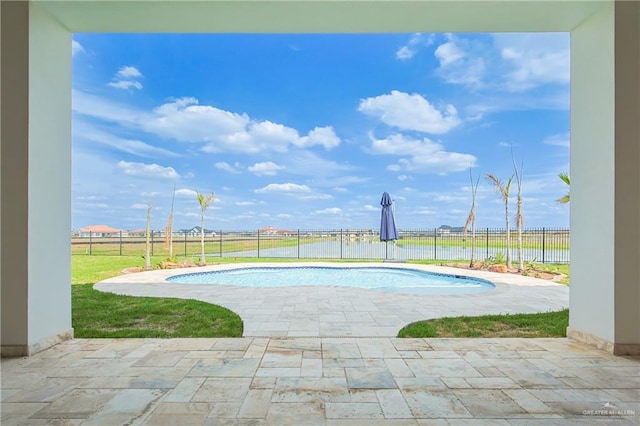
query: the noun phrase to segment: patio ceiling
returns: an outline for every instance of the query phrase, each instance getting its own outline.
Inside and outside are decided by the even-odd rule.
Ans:
[[[505,0],[492,1],[468,0],[413,0],[365,1],[361,0],[333,1],[239,1],[220,0],[198,1],[181,0],[165,1],[143,0],[139,1],[48,1],[39,3],[72,32],[284,32],[296,33],[333,32],[526,32],[548,32],[570,31],[582,23],[607,1],[598,0],[576,1],[555,1]]]

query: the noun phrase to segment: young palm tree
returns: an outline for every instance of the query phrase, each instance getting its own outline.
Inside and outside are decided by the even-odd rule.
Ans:
[[[169,259],[172,260],[173,258],[173,246],[172,231],[173,219],[174,215],[173,213],[174,209],[175,193],[175,186],[174,186],[171,209],[169,215],[165,229],[165,246],[167,246],[169,251]]]
[[[569,188],[570,186],[570,178],[568,174],[564,173],[559,173],[559,177]],[[568,191],[566,195],[556,200],[558,202],[564,204],[566,204],[570,202],[570,192]]]
[[[197,197],[201,210],[201,265],[206,265],[205,248],[204,242],[205,230],[204,226],[206,209],[207,210],[213,200],[214,196],[213,192],[205,196],[205,195],[197,191]]]
[[[471,189],[472,195],[472,204],[470,212],[466,222],[463,228],[463,234],[466,238],[467,231],[469,226],[471,226],[471,247],[470,264],[470,268],[474,268],[475,254],[475,212],[476,208],[475,204],[478,185],[479,183],[480,176],[479,174],[474,186],[473,177],[470,170]]]
[[[522,252],[523,252],[523,242],[522,238],[523,228],[523,213],[522,209],[523,199],[521,193],[522,181],[523,161],[521,162],[519,170],[517,166],[512,151],[512,158],[517,186],[517,202],[516,211],[517,241],[518,263],[518,272],[522,272],[524,269],[524,264]]]
[[[510,248],[511,241],[510,238],[509,215],[508,207],[509,201],[509,197],[510,187],[514,176],[512,175],[505,184],[499,179],[492,174],[487,174],[487,178],[490,183],[494,184],[496,188],[499,192],[501,196],[505,206],[505,215],[506,237],[506,267],[511,270],[512,266]]]

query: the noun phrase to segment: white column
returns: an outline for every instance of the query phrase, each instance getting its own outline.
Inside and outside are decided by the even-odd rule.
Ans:
[[[2,127],[1,158],[2,209],[1,228],[2,270],[2,322],[1,351],[4,356],[28,355],[71,337],[70,253],[71,123],[71,33],[35,4],[26,2],[2,2],[1,42],[2,46]]]
[[[607,3],[594,15],[571,33],[571,181],[571,280],[569,337],[590,343],[615,354],[631,354],[640,352],[640,160],[639,147],[640,87],[639,83],[640,65],[639,31],[640,3],[632,2]]]
[[[640,353],[640,1],[617,1],[615,15],[615,169],[615,221],[616,225],[615,240],[615,334],[614,341],[616,353]]]

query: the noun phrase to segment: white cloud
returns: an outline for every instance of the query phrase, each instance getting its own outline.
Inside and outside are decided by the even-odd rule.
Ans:
[[[119,138],[110,132],[105,132],[81,120],[74,120],[74,137],[102,144],[123,152],[143,157],[151,158],[168,157],[177,157],[180,155],[171,151],[148,144],[139,140],[135,140]]]
[[[363,210],[367,212],[376,212],[380,211],[380,208],[376,207],[372,205],[365,205],[364,207],[363,205]]]
[[[117,164],[118,168],[122,170],[124,174],[131,176],[136,176],[153,178],[174,179],[179,178],[178,173],[171,167],[164,167],[157,164],[149,164],[133,162],[119,161]]]
[[[282,146],[281,149],[274,148],[277,150],[283,150],[289,143],[293,143],[299,139],[298,132],[292,128],[266,120],[261,122],[255,122],[250,125],[248,132],[253,139],[272,145],[275,147]]]
[[[196,98],[181,98],[169,103],[162,105],[154,110],[156,117],[147,124],[147,130],[181,141],[192,142],[204,142],[203,151],[210,153],[233,152],[253,154],[266,151],[286,152],[290,145],[305,147],[320,145],[328,149],[335,147],[341,142],[331,127],[317,127],[309,132],[307,136],[301,137],[296,129],[266,120],[260,122],[251,120],[246,114],[233,113],[210,106],[200,106]]]
[[[139,90],[143,88],[142,84],[140,82],[134,81],[119,81],[115,82],[111,82],[107,84],[109,86],[117,89],[121,89],[125,90],[129,89],[134,88]]]
[[[421,173],[427,173],[446,174],[452,172],[457,172],[466,170],[471,166],[475,165],[476,157],[470,154],[451,152],[444,151],[443,146],[426,138],[419,140],[399,134],[395,134],[383,139],[372,139],[372,144],[370,150],[372,154],[392,155],[401,156],[408,156],[408,158],[400,158],[397,164],[390,165],[388,169],[392,171],[407,171]]]
[[[247,152],[254,151],[244,146],[248,143],[242,135],[245,128],[250,122],[249,117],[245,114],[236,114],[216,108],[212,106],[198,105],[198,100],[191,97],[186,97],[173,100],[154,109],[152,115],[140,123],[144,130],[182,142],[205,142],[214,143],[213,147],[223,148],[225,149],[209,149],[208,152],[234,151]]]
[[[404,181],[410,179],[411,179],[411,177],[407,175],[398,175],[397,178],[400,181]]]
[[[143,76],[141,72],[135,67],[131,66],[124,66],[120,68],[116,74],[116,78],[117,77],[121,79],[131,79],[142,78]]]
[[[389,94],[361,100],[358,110],[363,113],[377,118],[386,124],[404,130],[411,130],[434,134],[441,134],[449,131],[461,123],[454,105],[445,105],[442,111],[433,106],[428,100],[418,94],[409,94],[394,90]]]
[[[148,207],[148,205],[143,203],[136,203],[132,205],[131,204],[130,208],[135,209],[147,209]]]
[[[259,176],[272,176],[277,174],[277,172],[285,168],[276,164],[272,162],[261,162],[255,164],[252,166],[248,167],[248,171],[249,171]]]
[[[418,50],[421,46],[426,46],[430,45],[434,42],[435,38],[434,34],[425,35],[421,33],[414,33],[411,37],[407,44],[396,51],[396,58],[400,60],[406,60],[410,59],[417,54]]]
[[[519,34],[494,34],[493,37],[495,46],[500,52],[502,58],[510,68],[505,74],[506,79],[505,86],[507,90],[515,92],[524,91],[546,84],[555,84],[568,85],[570,80],[570,53],[569,38],[567,34],[558,33]]]
[[[300,199],[305,200],[330,200],[335,198],[332,195],[328,194],[312,194],[310,195],[304,195],[300,196]]]
[[[453,202],[458,203],[463,203],[467,201],[469,197],[468,196],[456,195],[445,194],[443,195],[439,195],[433,198],[435,202],[445,202],[449,203]]]
[[[238,168],[238,164],[237,162],[235,166],[229,164],[225,162],[218,162],[214,164],[214,168],[225,171],[230,173],[237,174],[241,173],[241,172]]]
[[[136,68],[132,66],[122,66],[117,72],[114,76],[113,81],[107,84],[110,88],[111,87],[118,89],[127,90],[133,88],[140,90],[144,87],[142,85],[137,79],[143,78],[142,73]]]
[[[413,212],[414,214],[424,216],[428,216],[435,215],[437,212],[434,210],[430,208],[426,207],[417,207]]]
[[[308,176],[311,171],[316,179],[325,178],[330,178],[334,179],[342,174],[354,170],[353,166],[344,164],[340,164],[334,161],[325,159],[310,151],[298,150],[286,156],[286,169],[288,173],[303,176]],[[342,184],[334,181],[333,185],[338,185]]]
[[[334,208],[328,208],[320,210],[316,210],[314,214],[323,215],[341,215],[343,210],[337,207],[332,207]]]
[[[243,207],[256,205],[256,203],[251,201],[239,201],[234,204],[237,206]]]
[[[435,48],[434,55],[438,60],[440,65],[435,73],[441,77],[448,83],[464,85],[470,88],[478,88],[484,86],[483,79],[486,69],[485,59],[491,59],[491,50],[481,42],[451,34],[445,34],[446,41]]]
[[[90,196],[79,196],[75,198],[78,200],[83,200],[92,201],[101,200],[105,200],[108,198],[104,196],[100,196],[92,195]]]
[[[565,133],[557,134],[546,137],[543,141],[544,144],[552,145],[556,146],[567,147],[567,149],[570,145],[570,131]]]
[[[448,83],[463,85],[471,89],[483,89],[493,92],[504,92],[513,93],[529,91],[543,85],[552,84],[568,87],[570,76],[570,57],[569,38],[566,33],[500,33],[483,36],[466,37],[462,35],[445,34],[446,40],[435,49],[434,54],[441,64],[435,72]],[[546,93],[545,98],[551,96]]]
[[[330,125],[325,127],[317,127],[310,131],[307,136],[299,138],[293,142],[296,146],[303,147],[308,147],[318,145],[322,146],[328,150],[337,146],[340,144],[340,139],[336,135],[333,128]]]
[[[410,59],[415,55],[416,51],[408,46],[402,46],[396,53],[396,58],[401,60],[405,60]]]
[[[151,133],[167,139],[172,139],[180,142],[203,143],[202,151],[208,153],[234,153],[255,154],[267,152],[287,152],[291,146],[302,147],[321,146],[328,150],[339,145],[340,141],[331,126],[317,127],[301,137],[296,129],[266,120],[260,122],[253,120],[246,114],[235,113],[207,105],[199,105],[198,100],[192,97],[174,99],[159,106],[149,112],[137,109],[76,90],[73,90],[73,112]],[[135,83],[125,81],[117,82],[111,84],[124,88]]]
[[[109,208],[109,205],[105,203],[75,203],[75,207],[92,208],[101,209],[105,209]]]
[[[80,43],[75,40],[72,40],[72,56],[74,56],[79,53],[84,53],[85,51],[83,47]]]
[[[105,121],[116,123],[131,128],[140,128],[142,123],[151,118],[151,116],[126,104],[113,102],[101,97],[86,93],[82,91],[73,89],[72,92],[72,109],[74,113],[99,119]]]
[[[292,183],[284,183],[280,184],[269,184],[263,188],[257,189],[253,192],[258,193],[307,193],[311,191],[309,187],[305,185],[300,185]]]
[[[453,41],[449,41],[437,47],[434,54],[439,61],[441,67],[446,67],[464,58],[465,54]]]

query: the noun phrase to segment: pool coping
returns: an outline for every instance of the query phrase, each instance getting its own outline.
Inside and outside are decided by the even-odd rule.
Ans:
[[[506,274],[433,265],[392,262],[302,262],[263,262],[220,264],[189,268],[158,270],[121,275],[95,284],[97,290],[132,296],[171,297],[200,300],[229,308],[240,315],[244,324],[244,336],[265,337],[344,337],[349,336],[372,337],[394,337],[403,326],[416,321],[447,316],[546,312],[567,308],[569,304],[569,287],[555,282],[513,274]],[[253,267],[376,267],[414,269],[435,273],[466,276],[490,281],[495,285],[495,289],[479,293],[448,295],[432,295],[408,294],[339,286],[293,286],[265,288],[213,285],[171,283],[166,281],[167,277],[175,275],[247,268]]]

